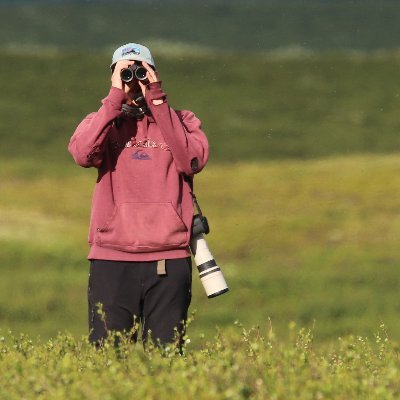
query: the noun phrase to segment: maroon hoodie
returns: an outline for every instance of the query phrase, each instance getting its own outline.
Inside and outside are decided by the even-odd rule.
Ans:
[[[77,164],[83,167],[98,167],[98,178],[93,196],[89,238],[90,250],[88,258],[122,261],[148,261],[186,257],[190,255],[188,247],[193,214],[193,205],[190,186],[185,178],[199,172],[205,165],[208,159],[208,143],[198,118],[190,111],[176,111],[169,107],[159,82],[148,84],[146,92],[146,101],[152,114],[140,120],[125,117],[121,111],[121,106],[127,101],[127,95],[120,89],[112,87],[98,112],[90,114],[80,123],[70,141],[68,148]],[[152,100],[165,99],[161,105],[154,105]],[[120,117],[120,124],[115,123],[117,117]]]

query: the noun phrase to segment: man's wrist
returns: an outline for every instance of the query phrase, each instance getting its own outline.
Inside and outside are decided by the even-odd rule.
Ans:
[[[166,93],[164,93],[161,87],[161,81],[155,81],[157,82],[152,82],[146,85],[146,96],[150,102],[154,105],[158,105],[162,104],[167,101],[166,100]]]
[[[121,105],[127,101],[127,94],[121,89],[114,86],[111,86],[110,90],[106,98],[116,109],[120,109]]]

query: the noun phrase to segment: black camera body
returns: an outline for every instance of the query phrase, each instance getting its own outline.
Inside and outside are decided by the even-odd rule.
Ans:
[[[200,234],[208,234],[210,231],[209,225],[206,217],[202,215],[196,214],[193,218],[192,229],[191,233],[192,237],[196,236]]]
[[[147,79],[147,70],[140,64],[133,64],[127,68],[122,70],[121,73],[121,80],[127,83],[131,82],[134,78],[135,79],[142,81],[146,81]]]

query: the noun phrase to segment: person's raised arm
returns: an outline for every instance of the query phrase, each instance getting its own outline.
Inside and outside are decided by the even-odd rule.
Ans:
[[[161,83],[156,72],[151,69],[144,61],[143,64],[148,71],[149,84],[145,85],[139,82],[140,86],[153,116],[163,135],[164,139],[171,150],[172,155],[178,172],[188,175],[192,175],[200,171],[204,167],[207,162],[209,154],[209,148],[206,136],[202,130],[200,121],[192,111],[181,111],[177,112],[170,107],[167,101],[166,96],[161,87]]]
[[[68,148],[76,163],[84,167],[98,167],[102,164],[104,150],[107,143],[107,134],[115,118],[121,115],[121,110],[122,104],[126,102],[128,88],[121,79],[120,74],[121,70],[127,67],[131,62],[127,61],[119,61],[116,65],[111,78],[111,88],[107,96],[102,101],[102,105],[98,111],[90,114],[79,124],[70,141]]]

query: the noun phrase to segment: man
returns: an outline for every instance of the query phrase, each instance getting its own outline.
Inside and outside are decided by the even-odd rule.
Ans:
[[[111,67],[111,88],[98,111],[90,114],[79,124],[69,143],[69,150],[77,164],[83,167],[94,167],[98,169],[98,177],[93,196],[89,237],[90,251],[88,257],[90,264],[88,291],[90,340],[98,346],[110,331],[130,331],[137,320],[142,325],[142,338],[145,342],[150,332],[152,340],[164,344],[181,340],[191,298],[191,263],[189,245],[193,212],[190,179],[204,167],[208,159],[208,143],[198,118],[190,111],[177,111],[172,109],[163,90],[149,49],[139,44],[130,43],[118,48],[113,55]],[[137,67],[145,67],[145,80],[135,78],[127,83],[121,79],[121,72]],[[103,318],[98,311],[99,302],[102,306]],[[135,332],[133,339],[138,340]]]

